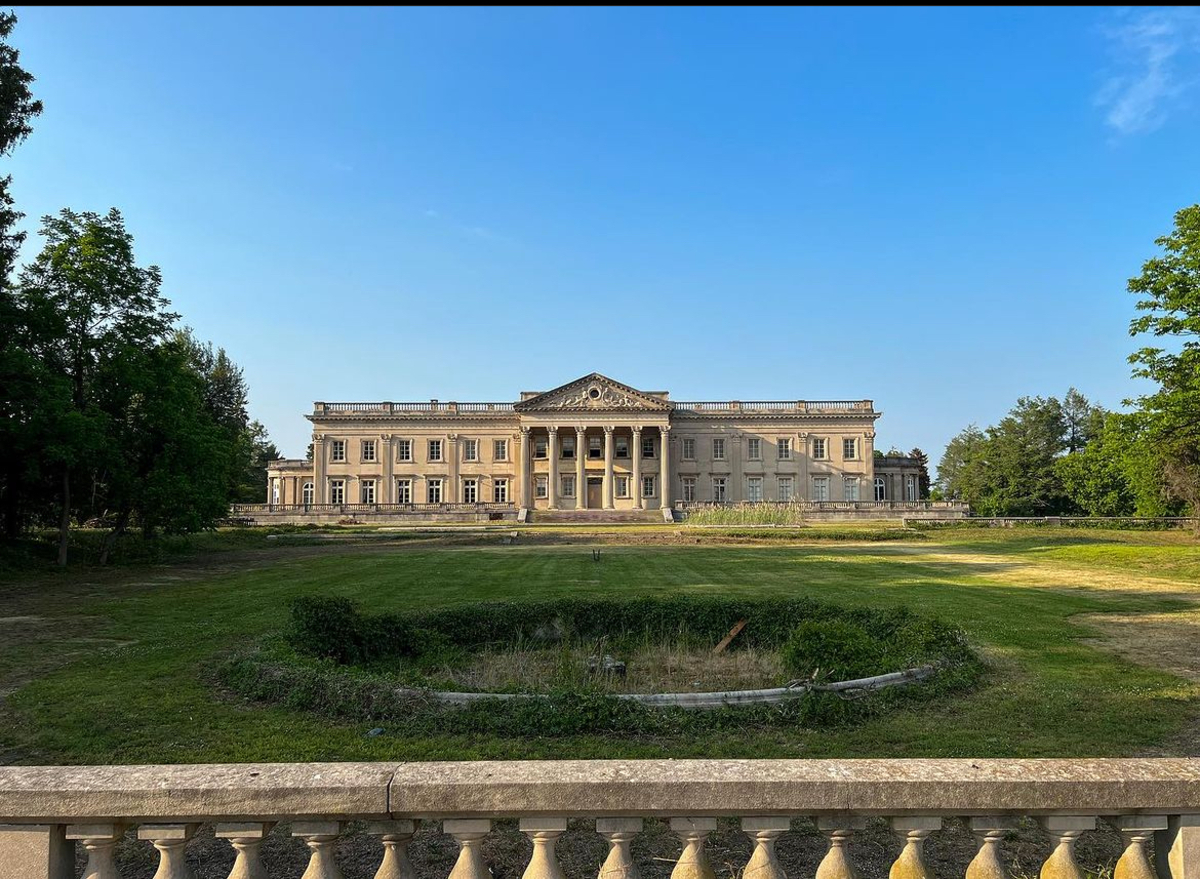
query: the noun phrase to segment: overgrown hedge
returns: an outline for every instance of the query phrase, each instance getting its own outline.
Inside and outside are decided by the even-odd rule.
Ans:
[[[730,648],[780,649],[802,624],[819,633],[825,629],[856,638],[860,655],[853,668],[868,674],[885,673],[932,662],[959,663],[973,657],[960,629],[905,609],[848,608],[811,599],[786,597],[759,599],[707,596],[612,598],[573,598],[511,602],[482,602],[403,614],[364,614],[348,598],[309,596],[293,600],[289,639],[296,652],[345,664],[361,664],[452,648],[474,651],[487,647],[606,638],[613,650],[650,640],[713,646],[741,619],[748,622]],[[807,674],[803,650],[792,649],[792,672]],[[816,653],[811,655],[815,667],[823,668]],[[860,643],[873,644],[868,657]],[[822,642],[828,646],[835,639],[831,633]]]

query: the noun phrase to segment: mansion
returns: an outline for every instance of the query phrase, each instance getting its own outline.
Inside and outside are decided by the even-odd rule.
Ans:
[[[548,392],[523,392],[517,402],[426,402],[316,403],[308,418],[313,424],[312,460],[277,460],[268,467],[267,505],[495,505],[496,509],[547,510],[661,510],[709,503],[922,501],[919,463],[909,457],[875,455],[874,424],[879,415],[870,400],[673,402],[667,392],[638,390],[594,372]]]

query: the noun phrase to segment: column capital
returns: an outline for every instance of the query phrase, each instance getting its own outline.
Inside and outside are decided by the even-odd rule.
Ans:
[[[640,435],[643,429],[642,425],[631,425],[631,430],[634,435]]]
[[[615,427],[610,425],[603,426],[603,430],[606,436],[610,436],[615,432]]]
[[[526,438],[530,433],[532,428],[530,426],[522,425],[519,427],[520,435]]]
[[[314,433],[312,436],[312,442],[315,444],[323,444],[326,435],[322,434]]]
[[[547,425],[547,431],[551,434],[556,434],[558,431],[558,425]]]
[[[456,433],[447,434],[447,438],[450,443],[457,443],[459,440],[459,435]]]
[[[667,424],[665,425],[660,425],[659,428],[661,432],[665,435],[671,431],[671,425]]]
[[[581,436],[586,433],[587,427],[583,425],[577,425],[575,428],[576,433]]]

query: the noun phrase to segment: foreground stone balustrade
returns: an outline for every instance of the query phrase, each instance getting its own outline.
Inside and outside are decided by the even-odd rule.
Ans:
[[[829,842],[815,879],[858,879],[848,844],[872,817],[887,819],[903,846],[890,868],[889,879],[935,879],[924,859],[924,845],[947,817],[964,818],[979,844],[965,879],[1008,879],[999,845],[1026,818],[1037,818],[1053,847],[1040,870],[1040,879],[1084,879],[1074,854],[1077,839],[1103,821],[1124,839],[1112,879],[1200,879],[1200,758],[1112,760],[574,761],[393,764],[300,764],[130,767],[0,767],[0,879],[72,879],[75,844],[87,852],[83,879],[119,879],[116,846],[131,835],[157,849],[157,879],[192,879],[184,850],[206,823],[237,852],[229,879],[268,879],[259,850],[276,822],[284,822],[310,851],[302,879],[342,879],[335,851],[344,832],[374,837],[380,842],[376,879],[417,879],[407,852],[419,820],[438,821],[461,849],[448,879],[492,879],[482,849],[495,820],[515,818],[534,846],[522,879],[565,879],[555,848],[570,819],[595,819],[595,829],[610,845],[597,879],[640,879],[630,848],[646,817],[665,819],[681,845],[671,879],[716,879],[705,847],[720,818],[738,818],[754,849],[741,871],[745,879],[787,879],[775,847],[795,817],[813,821]]]

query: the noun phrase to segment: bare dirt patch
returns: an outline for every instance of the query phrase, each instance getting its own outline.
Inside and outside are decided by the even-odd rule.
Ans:
[[[1200,609],[1163,613],[1133,614],[1111,613],[1094,613],[1080,615],[1074,618],[1102,632],[1103,638],[1089,639],[1094,646],[1114,653],[1132,662],[1168,672],[1200,684]]]

